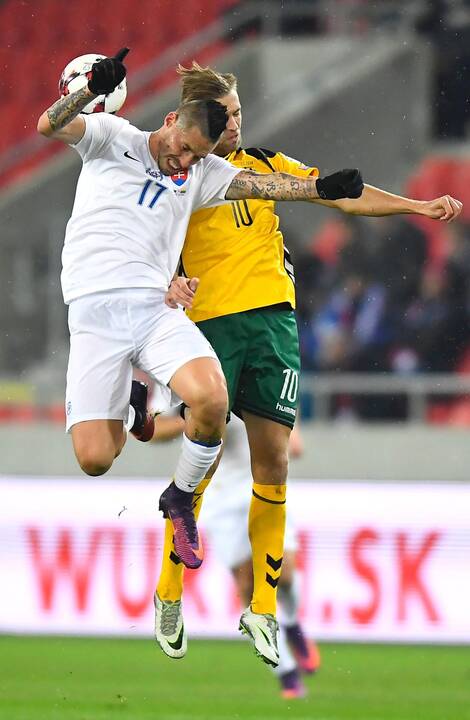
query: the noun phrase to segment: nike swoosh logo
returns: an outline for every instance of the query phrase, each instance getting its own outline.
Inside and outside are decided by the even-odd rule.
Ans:
[[[258,628],[260,632],[264,637],[268,645],[272,642],[271,641],[269,637],[264,631],[262,628]]]
[[[242,622],[241,621],[241,625],[254,641],[256,640],[254,631],[251,629],[249,625]],[[257,628],[259,632],[264,638],[269,647],[270,644],[270,639],[269,637],[264,631],[261,627]]]
[[[125,157],[129,159],[133,160],[137,162],[141,162],[139,160],[130,155],[128,151],[125,151],[124,154]]]
[[[173,642],[167,641],[169,646],[173,649],[177,650],[181,649],[184,631],[184,626],[183,626],[180,631],[179,635],[176,641]]]

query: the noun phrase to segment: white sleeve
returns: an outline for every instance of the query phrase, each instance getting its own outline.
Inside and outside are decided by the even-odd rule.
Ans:
[[[236,168],[224,159],[211,154],[201,161],[203,168],[202,180],[199,186],[198,195],[195,202],[194,210],[204,207],[209,207],[225,203],[225,195],[234,177],[240,172],[240,168]]]
[[[102,113],[86,114],[82,114],[85,121],[85,133],[78,143],[72,146],[80,155],[84,162],[88,160],[102,156],[110,144],[128,122],[123,118],[117,117],[103,111]]]

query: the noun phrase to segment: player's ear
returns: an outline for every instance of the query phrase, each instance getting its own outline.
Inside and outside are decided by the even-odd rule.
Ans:
[[[176,112],[172,111],[165,116],[164,123],[166,127],[170,127],[177,122],[178,115]]]

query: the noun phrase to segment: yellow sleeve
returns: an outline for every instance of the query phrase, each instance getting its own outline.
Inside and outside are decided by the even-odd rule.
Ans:
[[[301,162],[282,153],[278,152],[271,160],[274,168],[280,172],[285,172],[294,175],[304,177],[312,176],[317,177],[319,176],[319,171],[317,167],[305,165]]]

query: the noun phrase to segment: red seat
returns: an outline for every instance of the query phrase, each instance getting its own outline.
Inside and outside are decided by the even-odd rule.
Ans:
[[[227,7],[235,4],[241,0],[208,0],[202,4],[197,0],[186,0],[178,5],[172,0],[138,0],[116,0],[112,3],[93,0],[85,0],[81,3],[63,3],[63,0],[22,0],[21,4],[15,0],[4,0],[0,5],[0,25],[2,40],[0,51],[0,67],[3,72],[5,91],[2,90],[2,138],[0,142],[0,152],[7,147],[35,133],[38,115],[57,98],[57,87],[61,71],[72,58],[89,52],[112,53],[127,44],[133,53],[129,58],[129,68],[131,73],[163,52],[167,47],[199,30],[210,22]],[[176,79],[172,69],[162,78],[157,78],[153,86],[160,86]],[[14,84],[8,80],[13,62],[15,63]],[[131,90],[128,104],[135,102]]]
[[[455,157],[430,156],[422,164],[409,180],[406,185],[405,194],[419,200],[430,200],[448,194],[459,195],[458,190],[455,186],[455,178],[459,162]],[[436,265],[442,264],[447,252],[447,235],[445,225],[422,216],[410,215],[409,219],[425,232],[428,240],[428,248],[429,262]]]
[[[448,418],[448,424],[455,426],[470,426],[470,398],[463,398],[455,401],[452,406]]]

